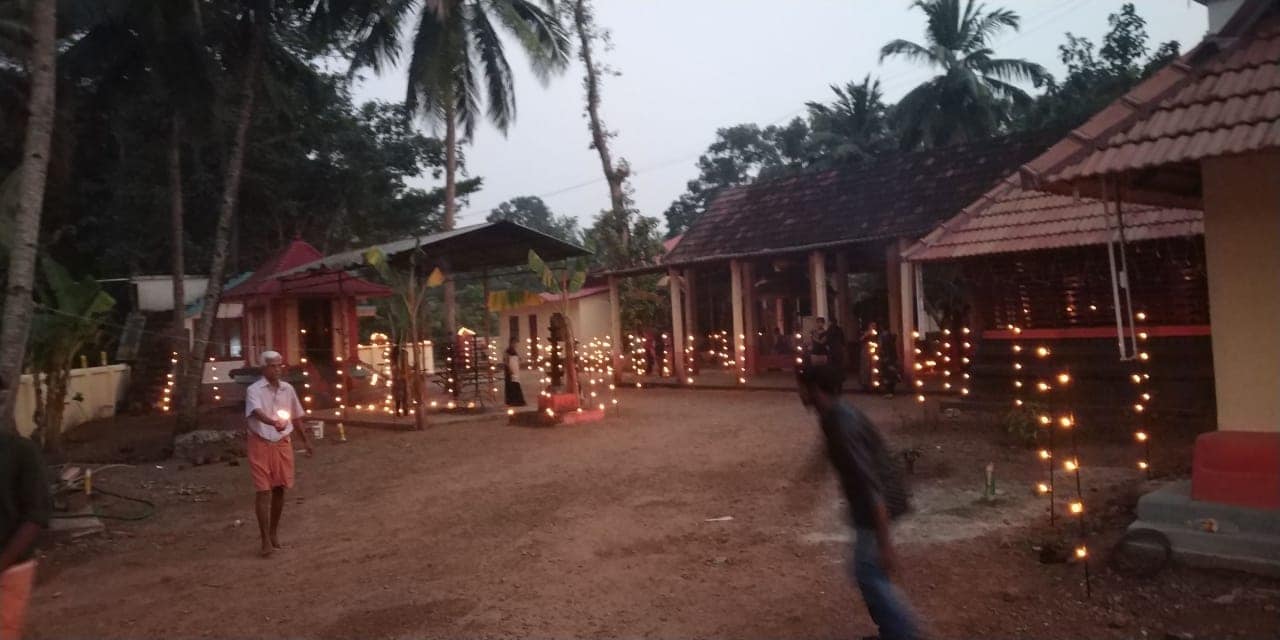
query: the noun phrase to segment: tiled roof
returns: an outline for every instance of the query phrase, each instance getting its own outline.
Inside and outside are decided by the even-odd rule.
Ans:
[[[917,237],[931,230],[937,223],[952,216],[1061,137],[1059,133],[1039,132],[911,153],[895,154],[832,170],[799,175],[728,189],[713,200],[706,213],[694,222],[663,262],[669,266],[727,258],[764,255],[898,237]]]
[[[1022,189],[1016,175],[1011,177],[975,204],[938,227],[905,252],[903,256],[912,261],[942,260],[983,255],[1101,244],[1118,239],[1116,216],[1102,201]],[[1125,241],[1134,241],[1203,234],[1203,213],[1196,210],[1123,203],[1122,208]]]
[[[1219,35],[1208,38],[1183,57],[1157,72],[1023,168],[1024,184],[1030,187],[1163,165],[1196,161],[1204,158],[1280,148],[1280,0],[1248,0]]]

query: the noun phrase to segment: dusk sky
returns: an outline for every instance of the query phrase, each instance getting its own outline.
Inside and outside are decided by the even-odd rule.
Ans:
[[[717,128],[739,123],[778,124],[804,114],[805,101],[829,101],[831,84],[860,79],[869,73],[881,78],[888,101],[894,102],[932,72],[900,61],[877,62],[880,45],[897,37],[923,42],[924,17],[904,0],[595,0],[598,23],[612,32],[613,49],[603,56],[622,76],[608,79],[603,91],[603,117],[616,135],[612,152],[631,161],[636,202],[642,214],[658,217],[696,174],[695,161],[713,139]],[[486,122],[478,127],[474,142],[465,149],[469,174],[484,177],[484,188],[460,214],[459,225],[482,221],[493,207],[517,195],[540,195],[556,213],[577,216],[584,226],[608,203],[608,193],[583,115],[582,67],[574,64],[543,88],[513,46],[507,48],[516,76],[518,119],[505,137]],[[1107,28],[1107,16],[1120,8],[1122,0],[991,0],[986,4],[1014,9],[1022,16],[1022,30],[1004,34],[993,44],[998,56],[1025,58],[1046,66],[1058,78],[1065,72],[1056,55],[1067,31],[1099,43]],[[1147,20],[1151,47],[1170,39],[1181,41],[1184,51],[1197,43],[1207,27],[1206,8],[1191,0],[1137,0],[1138,13]],[[366,78],[356,92],[357,99],[403,100],[405,80],[402,69]]]

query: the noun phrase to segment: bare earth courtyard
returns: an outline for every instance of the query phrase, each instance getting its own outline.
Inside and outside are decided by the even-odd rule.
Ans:
[[[843,569],[848,537],[834,482],[826,470],[814,421],[788,392],[647,391],[623,393],[622,415],[600,423],[544,429],[509,427],[502,418],[404,433],[350,429],[347,445],[322,440],[314,459],[299,458],[298,489],[289,495],[281,533],[287,549],[267,561],[257,557],[248,471],[225,463],[181,470],[175,461],[104,472],[102,485],[157,501],[157,515],[140,523],[108,523],[107,533],[47,546],[30,615],[31,637],[843,637],[869,635],[875,632]],[[923,451],[913,483],[918,511],[899,525],[903,585],[939,637],[1273,637],[1280,624],[1280,581],[1176,567],[1150,579],[1124,578],[1103,567],[1104,548],[1124,521],[1123,505],[1137,490],[1124,446],[1092,447],[1082,452],[1100,520],[1109,508],[1116,523],[1095,536],[1094,597],[1085,600],[1080,567],[1039,563],[1034,548],[1044,528],[1043,504],[1026,491],[1038,473],[1028,450],[1000,445],[994,431],[969,424],[905,427],[900,418],[919,414],[910,400],[852,397],[880,423],[894,446],[917,446]],[[994,462],[1003,497],[995,506],[977,503],[985,463]]]

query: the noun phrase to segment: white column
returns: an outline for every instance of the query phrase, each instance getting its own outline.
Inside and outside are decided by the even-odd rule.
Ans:
[[[735,362],[745,358],[745,329],[743,309],[742,280],[742,266],[740,262],[733,259],[730,264],[732,324],[733,341]]]
[[[915,302],[914,289],[915,277],[914,264],[901,259],[901,252],[909,246],[910,240],[900,239],[887,246],[886,267],[889,285],[890,328],[897,335],[898,359],[904,380],[911,377],[914,371],[914,344],[911,333],[915,330],[914,306]]]
[[[620,377],[622,370],[622,358],[624,338],[621,331],[620,310],[620,298],[617,278],[612,276],[608,278],[610,314],[610,326],[609,339],[611,347],[611,360],[614,370],[614,378],[615,384],[620,381]]]
[[[814,251],[809,256],[812,305],[812,314],[817,317],[828,318],[828,304],[827,299],[825,253],[818,251]]]
[[[668,279],[671,303],[672,323],[672,345],[670,351],[670,356],[672,363],[673,371],[678,379],[683,382],[685,378],[685,372],[683,356],[684,352],[684,328],[683,307],[679,275],[678,271],[673,268],[668,270]]]

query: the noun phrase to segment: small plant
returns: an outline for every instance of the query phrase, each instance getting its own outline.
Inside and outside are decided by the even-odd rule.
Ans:
[[[1002,416],[1000,423],[1005,436],[1014,444],[1030,448],[1035,445],[1039,429],[1036,420],[1036,411],[1030,405],[1011,409]]]

